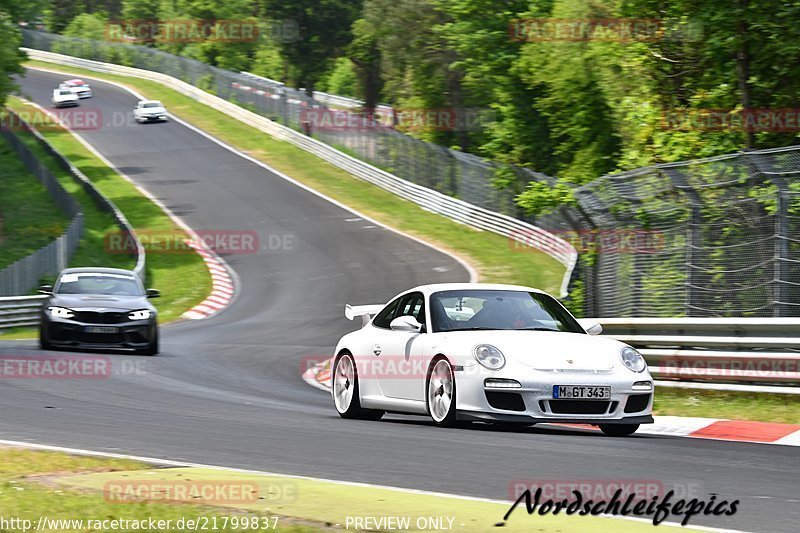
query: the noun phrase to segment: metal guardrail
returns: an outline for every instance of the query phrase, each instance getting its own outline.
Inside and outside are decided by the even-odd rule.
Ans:
[[[41,162],[13,130],[4,124],[0,128],[0,134],[14,151],[27,170],[37,178],[46,189],[50,197],[62,213],[70,218],[70,222],[62,234],[46,245],[0,270],[0,296],[22,294],[26,293],[36,286],[41,278],[56,273],[65,267],[77,248],[83,232],[83,214],[77,202],[62,186],[46,165]],[[7,116],[12,117],[8,123],[32,132],[28,124],[19,119],[10,109]],[[0,328],[2,318],[0,314]]]
[[[660,380],[724,383],[757,383],[774,386],[795,387],[800,386],[800,318],[602,318],[597,320],[604,328],[603,334],[634,346],[644,355],[653,376]]]
[[[41,307],[47,296],[43,295],[28,296],[6,297],[0,298],[0,329],[27,326],[35,326],[39,324],[40,320],[39,314]]]
[[[536,247],[565,266],[566,271],[561,285],[561,296],[565,297],[568,292],[568,285],[577,260],[577,250],[566,240],[536,226],[512,217],[488,210],[400,178],[392,174],[346,154],[322,142],[209,93],[183,81],[162,73],[136,68],[106,63],[27,48],[23,48],[30,58],[51,63],[68,65],[101,72],[138,77],[160,83],[277,138],[291,143],[306,151],[315,155],[358,178],[371,183],[419,205],[428,211],[439,214],[477,229],[494,232],[520,242],[529,247]]]

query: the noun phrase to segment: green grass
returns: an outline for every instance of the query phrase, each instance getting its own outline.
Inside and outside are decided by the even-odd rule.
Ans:
[[[116,82],[134,89],[148,98],[161,100],[173,114],[313,188],[385,224],[425,240],[462,257],[476,268],[480,275],[481,281],[532,285],[548,291],[558,293],[564,270],[563,266],[545,254],[527,249],[523,251],[512,249],[507,238],[492,233],[475,230],[424,210],[415,204],[358,179],[287,142],[277,140],[216,110],[155,82],[35,61],[28,61],[26,65]]]
[[[345,528],[347,517],[409,517],[414,525],[418,517],[448,517],[453,519],[452,532],[481,532],[494,529],[508,509],[508,504],[476,501],[347,484],[201,468],[153,468],[145,464],[122,460],[70,456],[62,453],[32,451],[13,448],[0,448],[0,508],[5,519],[16,517],[31,520],[35,525],[43,514],[51,519],[169,519],[175,521],[181,518],[216,517],[220,521],[227,517],[277,517],[278,531],[306,532]],[[210,488],[232,483],[259,488],[249,493],[258,496],[257,501],[240,503],[198,500],[203,505],[146,501],[122,502],[107,498],[114,491],[102,489],[134,487],[143,482],[150,486],[168,487],[191,482],[193,486]],[[523,504],[504,525],[503,531],[535,531],[543,533],[576,533],[589,530],[599,533],[631,533],[652,530],[653,524],[583,516],[526,515]],[[181,531],[173,526],[158,531]],[[75,531],[79,529],[67,527],[58,531]],[[674,527],[662,525],[668,532]]]
[[[168,230],[183,233],[160,208],[138,192],[133,185],[121,177],[82,145],[73,135],[62,129],[51,127],[41,132],[47,141],[84,173],[102,193],[117,205],[137,231]],[[154,302],[159,310],[159,320],[164,323],[177,319],[184,312],[203,300],[211,291],[211,278],[200,255],[192,253],[182,254],[161,254],[147,253],[146,286],[162,289],[162,297]],[[108,266],[124,268],[134,268],[132,257],[107,250],[106,235],[120,231],[112,217],[99,209],[85,190],[65,171],[58,168],[54,160],[39,146],[31,135],[25,135],[24,139],[30,148],[47,164],[68,192],[72,193],[81,205],[85,215],[85,236],[77,253],[70,262],[70,266]],[[11,97],[7,106],[18,111],[29,109],[25,101]]]
[[[0,507],[3,519],[17,518],[31,520],[34,527],[41,516],[54,520],[101,520],[110,519],[145,520],[149,518],[172,520],[173,527],[157,530],[144,527],[143,531],[166,531],[185,532],[187,528],[179,529],[174,523],[181,518],[213,517],[254,516],[259,514],[199,505],[144,502],[140,503],[120,503],[106,500],[100,491],[68,490],[54,481],[59,477],[71,473],[123,471],[129,472],[149,468],[146,464],[123,460],[71,456],[66,454],[23,450],[12,448],[0,448]],[[278,531],[304,532],[317,531],[318,528],[300,525],[284,525],[279,521]],[[88,527],[79,528],[73,527],[46,528],[49,531],[89,531]],[[230,527],[216,529],[220,531],[238,531]],[[10,530],[22,530],[18,527]]]
[[[724,418],[742,420],[755,420],[765,422],[788,423],[800,424],[800,395],[759,393],[750,393],[734,391],[712,391],[657,387],[654,402],[654,414],[695,417]]]
[[[0,270],[27,256],[48,244],[63,234],[70,222],[70,218],[59,210],[39,180],[27,170],[14,151],[4,138],[0,138],[0,181]]]

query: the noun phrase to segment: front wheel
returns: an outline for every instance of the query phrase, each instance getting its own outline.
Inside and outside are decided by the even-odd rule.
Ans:
[[[456,384],[452,367],[446,358],[442,357],[434,360],[428,374],[426,386],[426,403],[429,414],[436,425],[444,427],[452,427],[456,425]]]
[[[40,327],[39,332],[39,348],[42,350],[51,350],[52,346],[47,339],[44,331],[44,327]]]
[[[138,352],[142,355],[146,355],[151,356],[159,354],[159,335],[157,330],[153,339],[146,347]]]
[[[337,411],[342,418],[355,419],[378,420],[383,416],[384,411],[363,408],[360,402],[359,387],[357,370],[353,356],[349,353],[343,353],[335,362],[332,374],[332,392],[335,406]]]
[[[619,437],[624,436],[628,436],[636,432],[639,428],[639,424],[600,424],[599,426],[601,431],[605,434],[611,436]]]

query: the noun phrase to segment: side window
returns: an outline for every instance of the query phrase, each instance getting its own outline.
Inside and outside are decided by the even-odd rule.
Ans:
[[[401,303],[396,317],[409,315],[414,317],[419,323],[424,323],[425,319],[424,308],[424,297],[422,293],[411,293],[404,297]]]
[[[386,306],[383,310],[379,312],[373,320],[372,325],[378,327],[389,329],[391,322],[395,316],[395,313],[400,303],[405,297],[401,296]]]

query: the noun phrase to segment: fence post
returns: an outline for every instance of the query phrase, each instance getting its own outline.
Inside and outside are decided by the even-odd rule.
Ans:
[[[789,232],[788,213],[789,199],[781,182],[778,186],[776,218],[775,223],[775,252],[773,294],[773,317],[788,316],[788,309],[786,304],[788,300],[789,256]]]

